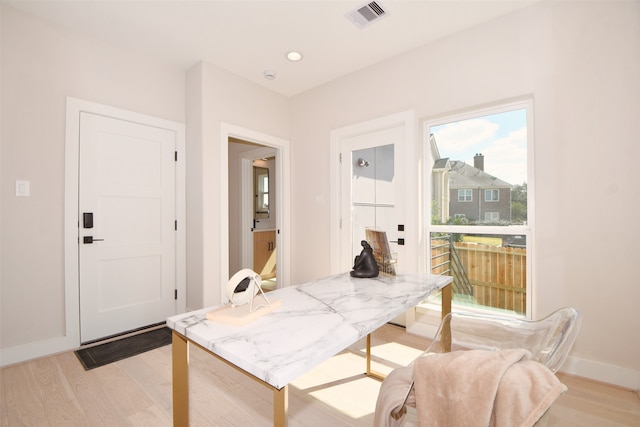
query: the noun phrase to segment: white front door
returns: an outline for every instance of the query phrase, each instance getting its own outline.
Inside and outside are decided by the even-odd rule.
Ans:
[[[391,252],[399,261],[390,267],[397,273],[403,270],[402,262],[405,254],[404,245],[404,199],[405,189],[403,184],[404,172],[402,167],[405,125],[398,125],[393,127],[346,138],[342,141],[341,163],[342,201],[342,237],[343,253],[349,254],[351,262],[362,250],[361,241],[366,240],[373,245],[366,233],[367,228],[385,232]]]
[[[176,135],[174,131],[85,112],[80,112],[79,196],[78,205],[79,230],[80,336],[83,343],[161,322],[176,312],[175,290],[176,286]]]

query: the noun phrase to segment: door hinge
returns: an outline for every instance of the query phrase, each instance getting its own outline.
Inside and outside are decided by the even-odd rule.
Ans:
[[[178,228],[177,221],[176,219],[174,222],[174,230],[178,231],[177,230]]]
[[[174,299],[177,300],[178,298],[178,292],[176,288],[174,291]]]
[[[339,153],[339,163],[342,163],[342,153]]]
[[[178,153],[176,150],[174,153],[174,158],[177,163],[178,160]]]

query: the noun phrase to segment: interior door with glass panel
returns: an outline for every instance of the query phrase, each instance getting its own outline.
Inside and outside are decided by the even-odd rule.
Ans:
[[[361,241],[365,240],[376,249],[380,249],[386,242],[372,242],[385,236],[389,249],[376,254],[379,265],[385,272],[394,273],[402,270],[402,260],[404,253],[404,237],[403,230],[404,224],[403,207],[404,201],[403,176],[401,164],[404,133],[404,125],[350,137],[343,140],[341,156],[342,228],[342,254],[350,254],[350,258],[341,261],[352,263],[346,269],[352,268],[354,259],[362,250]]]

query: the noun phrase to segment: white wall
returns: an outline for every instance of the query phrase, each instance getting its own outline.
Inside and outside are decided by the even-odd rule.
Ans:
[[[222,243],[221,238],[224,232],[220,226],[222,220],[220,206],[222,184],[227,189],[227,181],[220,181],[220,169],[227,160],[220,157],[221,145],[227,146],[228,140],[221,141],[221,126],[223,122],[275,137],[289,139],[289,99],[205,62],[201,62],[187,72],[187,96],[189,100],[187,107],[187,213],[188,220],[187,241],[187,307],[195,309],[220,303],[220,281],[221,263],[226,260],[221,251],[228,251],[228,246]]]
[[[180,122],[187,122],[187,170],[188,306],[195,308],[219,302],[220,276],[220,125],[222,121],[280,137],[287,137],[289,128],[289,100],[277,94],[208,64],[198,64],[188,71],[148,60],[135,53],[115,48],[101,42],[44,22],[32,16],[3,5],[1,34],[2,182],[0,317],[0,351],[21,349],[35,357],[51,346],[51,340],[65,336],[63,230],[64,200],[64,157],[66,96],[74,97]],[[14,182],[18,179],[31,181],[31,198],[14,197]]]
[[[49,25],[2,5],[1,122],[1,195],[0,350],[64,335],[63,218],[65,97],[71,96],[177,121],[187,121],[188,307],[197,308],[217,302],[220,285],[220,122],[226,122],[292,141],[292,284],[320,277],[330,272],[329,133],[334,129],[402,111],[415,110],[421,119],[521,96],[532,96],[535,104],[536,215],[535,315],[541,315],[563,305],[576,305],[584,314],[583,329],[574,350],[573,368],[583,375],[640,388],[640,335],[636,330],[640,320],[636,306],[640,296],[634,265],[635,245],[640,235],[633,194],[640,175],[637,165],[640,107],[640,9],[637,2],[547,2],[389,60],[288,100],[204,62],[184,72]],[[15,179],[30,179],[32,195],[28,199],[13,196]],[[295,159],[313,159],[316,173],[309,173],[308,164]],[[416,124],[416,143],[421,144],[420,120]]]
[[[79,36],[60,28],[51,26],[33,17],[3,5],[1,32],[1,146],[2,152],[1,223],[0,350],[48,341],[65,335],[64,300],[64,161],[66,97],[70,96],[184,123],[185,101],[185,79],[183,70],[145,59],[138,55],[111,47],[97,40]],[[30,181],[31,197],[14,197],[14,183],[17,179]]]
[[[292,158],[313,158],[317,173],[307,173],[307,163],[292,162],[292,192],[297,195],[293,208],[293,282],[300,282],[329,273],[329,243],[329,164],[329,132],[335,128],[415,108],[420,126],[423,119],[523,96],[534,99],[535,171],[535,233],[534,300],[534,317],[539,317],[561,306],[577,306],[584,315],[582,330],[566,369],[591,377],[640,389],[640,312],[637,307],[640,298],[635,257],[640,236],[640,225],[636,218],[635,192],[640,176],[637,160],[640,156],[640,21],[639,2],[547,2],[442,40],[319,87],[292,99]],[[416,143],[422,144],[422,137],[416,129]]]

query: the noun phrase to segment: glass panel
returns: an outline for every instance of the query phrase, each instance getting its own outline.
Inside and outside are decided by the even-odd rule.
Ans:
[[[527,168],[527,151],[526,108],[453,122],[431,127],[430,132],[431,153],[433,157],[431,202],[432,208],[432,224],[453,224],[452,219],[462,215],[469,220],[466,225],[484,225],[486,212],[491,212],[491,219],[497,213],[503,225],[525,224],[527,219],[526,190]],[[490,206],[485,206],[485,201],[491,201]]]
[[[526,302],[527,248],[525,235],[485,234],[451,233],[431,232],[431,272],[437,274],[453,276],[453,303],[465,307],[476,307],[480,306],[484,309],[520,316],[526,314]]]
[[[465,117],[459,116],[454,120],[430,124],[428,128],[430,160],[431,195],[430,268],[433,273],[451,275],[454,279],[453,284],[454,304],[463,309],[472,307],[483,310],[498,311],[516,316],[527,316],[527,266],[532,264],[528,259],[527,236],[531,236],[531,230],[527,224],[527,182],[528,148],[527,115],[531,112],[530,103],[497,109],[471,112]]]
[[[258,219],[269,218],[269,169],[267,168],[254,166],[254,183],[255,205],[255,218]]]

